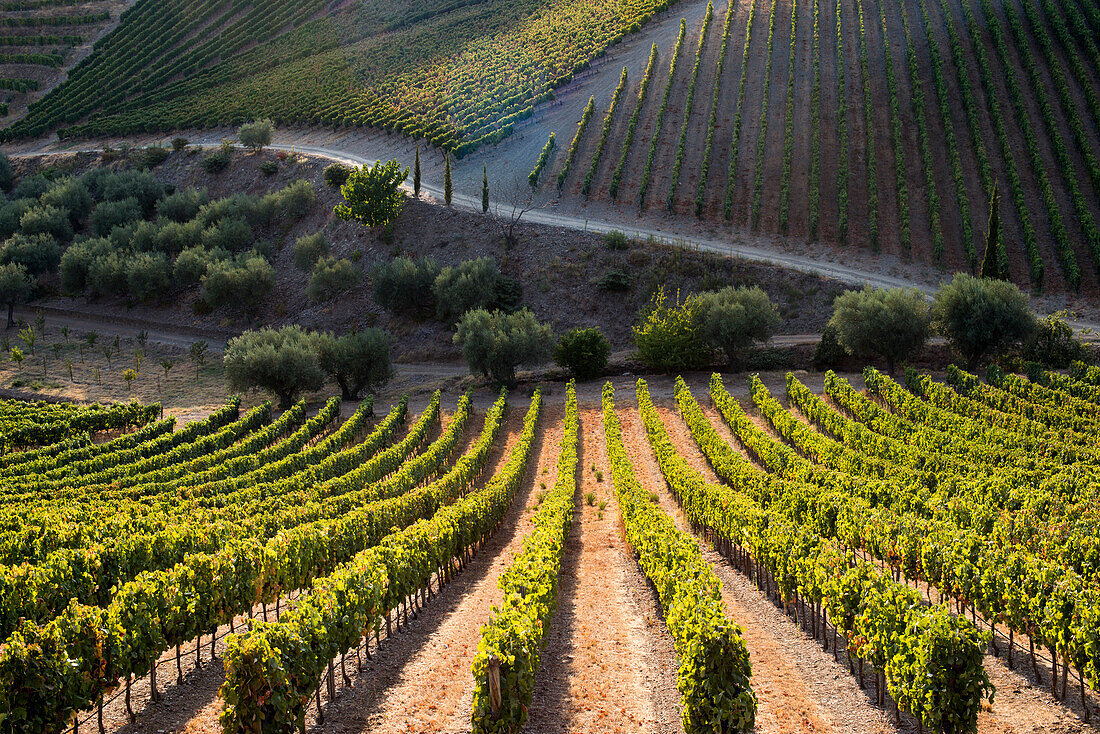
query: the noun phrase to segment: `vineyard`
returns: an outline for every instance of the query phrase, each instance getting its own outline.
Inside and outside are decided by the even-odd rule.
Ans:
[[[11,129],[10,137],[32,137],[57,128],[64,137],[123,134],[238,123],[267,116],[279,123],[314,123],[338,126],[368,125],[425,139],[432,145],[463,154],[509,136],[520,121],[611,46],[642,27],[657,12],[666,8],[671,0],[463,0],[440,4],[388,1],[360,6],[318,0],[260,1],[241,9],[237,3],[139,0],[124,15],[118,29],[55,92],[33,107],[27,119]]]
[[[572,727],[601,732],[628,722],[630,731],[778,731],[788,706],[805,706],[806,731],[827,730],[815,679],[801,689],[789,666],[810,659],[861,707],[859,730],[1003,731],[1029,688],[1034,721],[1095,716],[1100,682],[1100,544],[1096,536],[1096,436],[1100,426],[1100,370],[1078,363],[1069,374],[1011,375],[992,367],[985,380],[951,367],[942,382],[909,370],[901,383],[869,367],[860,378],[825,374],[822,395],[789,373],[780,400],[757,375],[732,393],[720,374],[691,385],[680,377],[651,393],[648,383],[538,389],[526,396],[462,394],[452,404],[437,391],[412,410],[407,396],[376,418],[369,399],[344,420],[336,399],[310,409],[302,401],[277,416],[268,403],[243,412],[238,399],[182,428],[159,418],[161,406],[0,403],[3,538],[0,544],[0,711],[9,730],[47,732],[163,727],[182,691],[202,698],[174,723],[232,732],[349,729],[366,724],[352,713],[366,700],[380,731],[515,731],[564,714]],[[623,653],[658,658],[656,681],[638,681],[634,667],[610,659]],[[632,615],[652,613],[659,622],[642,637],[623,633]],[[564,649],[595,657],[562,667]],[[776,652],[777,619],[793,652]],[[649,713],[614,707],[649,703]]]
[[[29,104],[40,98],[62,78],[63,69],[71,66],[89,52],[93,43],[109,29],[113,19],[117,19],[127,3],[120,0],[8,0],[0,4],[0,124],[7,124],[10,117],[23,112]]]
[[[991,201],[998,197],[1000,259],[1015,282],[1040,290],[1095,292],[1100,276],[1100,13],[1090,0],[939,0],[910,0],[895,6],[874,0],[755,0],[713,4],[670,46],[655,49],[656,66],[629,68],[630,83],[614,100],[596,98],[596,118],[606,115],[610,134],[579,130],[574,168],[558,186],[567,194],[626,213],[669,213],[715,225],[856,247],[959,270],[975,270],[985,253]]]

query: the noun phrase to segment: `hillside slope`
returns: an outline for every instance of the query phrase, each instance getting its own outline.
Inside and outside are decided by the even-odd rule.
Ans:
[[[123,16],[121,24],[71,76],[70,80],[32,109],[28,118],[12,128],[10,137],[37,136],[57,128],[64,137],[123,133],[238,122],[257,117],[338,125],[373,125],[427,138],[435,145],[464,152],[509,135],[512,123],[529,115],[532,107],[626,34],[638,29],[671,0],[453,0],[443,3],[385,1],[365,3],[336,0],[202,0],[140,0]]]

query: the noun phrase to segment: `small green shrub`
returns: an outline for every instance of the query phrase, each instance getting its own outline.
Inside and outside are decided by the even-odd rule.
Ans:
[[[606,369],[610,352],[610,344],[604,335],[597,328],[573,329],[560,338],[555,353],[555,363],[569,370],[580,380],[587,380],[601,375]]]
[[[148,217],[154,215],[159,200],[163,198],[167,192],[164,184],[159,181],[154,175],[146,171],[132,170],[127,170],[111,174],[102,180],[102,198],[108,201],[119,201],[132,198],[137,200],[141,207],[144,216]]]
[[[47,206],[51,206],[66,210],[69,216],[70,222],[75,228],[79,222],[87,218],[93,207],[93,200],[85,184],[81,179],[68,177],[53,184],[50,189],[41,196],[40,203]]]
[[[613,270],[608,272],[598,281],[597,285],[599,289],[610,292],[628,292],[631,288],[631,278],[625,271],[619,270]]]
[[[443,268],[437,277],[433,286],[438,318],[447,323],[454,323],[468,311],[478,308],[512,311],[517,308],[522,296],[519,284],[503,276],[492,258],[484,257],[465,261],[456,266]]]
[[[153,168],[161,164],[169,157],[170,153],[168,149],[161,146],[154,145],[145,148],[142,153],[142,164],[147,168]]]
[[[95,206],[90,215],[89,220],[90,227],[94,233],[102,237],[108,236],[116,227],[139,221],[142,217],[142,210],[139,202],[135,197],[118,201],[104,201]]]
[[[179,137],[175,137],[172,141],[172,147],[175,152],[180,152],[186,149],[189,144],[189,140],[187,138]]]
[[[68,211],[62,208],[46,205],[39,205],[28,210],[20,220],[20,232],[25,235],[49,234],[56,241],[65,243],[71,240],[73,236],[73,230]]]
[[[735,365],[747,349],[755,343],[766,343],[780,323],[779,315],[765,292],[759,287],[736,287],[729,286],[718,291],[698,294],[691,298],[691,308],[697,321],[701,336],[710,348],[724,352],[730,364]]]
[[[256,239],[253,229],[245,221],[236,219],[227,219],[202,231],[201,241],[204,248],[211,250],[222,249],[232,252],[240,252],[250,248]]]
[[[179,223],[188,222],[198,216],[201,209],[209,203],[209,197],[205,189],[188,188],[174,193],[165,197],[158,202],[156,211],[159,218]]]
[[[111,252],[115,249],[111,242],[104,238],[94,238],[75,243],[66,250],[60,258],[59,270],[62,288],[67,293],[74,295],[84,293],[88,286],[88,274],[93,262],[98,258]]]
[[[274,131],[274,123],[269,119],[265,119],[245,124],[240,127],[238,131],[238,137],[242,145],[253,150],[259,150],[271,144]]]
[[[212,308],[218,308],[229,305],[238,305],[248,312],[255,311],[274,287],[274,270],[268,261],[257,253],[246,253],[231,261],[220,261],[211,263],[202,279],[201,295],[204,301]]]
[[[1073,330],[1067,321],[1068,313],[1064,311],[1059,311],[1039,320],[1032,336],[1025,344],[1022,355],[1025,360],[1038,363],[1056,369],[1066,369],[1075,361],[1086,361],[1088,357],[1087,347],[1075,337]]]
[[[31,174],[21,178],[12,192],[12,199],[14,200],[27,198],[32,199],[38,199],[52,187],[53,183],[49,178],[41,174]]]
[[[436,304],[433,286],[441,270],[439,264],[430,258],[414,259],[407,257],[399,257],[387,262],[378,264],[372,269],[374,299],[380,306],[391,312],[429,312],[435,310]]]
[[[273,160],[264,160],[259,166],[260,173],[267,177],[271,177],[278,173],[278,163]]]
[[[322,231],[299,238],[293,246],[294,265],[300,270],[307,271],[312,270],[317,261],[329,254],[329,246]]]
[[[626,234],[620,231],[614,230],[604,235],[604,243],[607,248],[613,250],[625,250],[630,247],[631,241]]]
[[[173,265],[173,279],[176,285],[183,288],[190,288],[199,284],[206,273],[209,265],[219,259],[210,252],[201,247],[191,247],[181,251]]]
[[[128,288],[127,270],[128,266],[128,258],[115,251],[111,251],[92,257],[88,270],[86,279],[87,291],[94,296],[121,296],[126,295]]]
[[[350,175],[352,169],[347,165],[340,163],[332,163],[324,169],[323,175],[325,183],[329,186],[335,188],[343,186],[347,181]]]
[[[201,162],[201,166],[204,171],[210,174],[215,174],[220,173],[227,169],[230,163],[230,155],[222,149],[208,154],[203,157]]]
[[[303,179],[299,179],[280,190],[266,195],[261,199],[261,206],[266,213],[268,222],[272,223],[278,220],[287,221],[297,221],[309,214],[318,202],[317,193],[312,183]]]
[[[811,363],[816,370],[825,370],[835,368],[843,364],[849,355],[839,341],[837,327],[830,323],[825,326],[820,340],[811,359]]]
[[[309,286],[309,296],[315,303],[333,299],[339,294],[352,288],[359,282],[361,274],[358,268],[347,259],[338,259],[331,257],[322,257],[314,267]]]
[[[638,321],[633,328],[637,359],[652,369],[671,372],[698,369],[707,365],[712,361],[712,350],[703,338],[691,301],[669,303],[661,286],[650,303],[640,312]]]
[[[39,204],[36,199],[18,199],[0,205],[0,238],[5,238],[18,231],[20,227],[20,221],[25,213]]]

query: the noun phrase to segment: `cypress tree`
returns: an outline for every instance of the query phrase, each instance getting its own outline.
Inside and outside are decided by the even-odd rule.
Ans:
[[[451,206],[453,195],[452,173],[449,155],[445,151],[445,176],[444,187],[445,203],[447,207]]]
[[[1000,235],[999,208],[999,193],[998,184],[995,183],[990,202],[990,212],[985,252],[981,266],[980,276],[984,278],[997,279],[1004,279],[1000,269],[999,245]]]
[[[490,201],[488,180],[487,175],[487,164],[483,164],[483,175],[482,198],[482,203],[483,213],[488,213]]]
[[[415,197],[419,198],[421,190],[421,166],[419,145],[417,142],[415,155],[414,176],[413,185]]]

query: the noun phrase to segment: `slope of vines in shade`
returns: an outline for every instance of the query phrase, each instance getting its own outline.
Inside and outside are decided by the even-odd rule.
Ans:
[[[595,111],[595,97],[591,96],[581,115],[577,130],[573,138],[557,178],[557,187],[560,192],[563,188],[570,172],[585,131]]]
[[[978,0],[985,24],[1001,62],[1001,75],[1006,85],[1017,124],[1022,133],[1034,177],[1038,184],[1064,275],[1072,287],[1079,288],[1081,275],[1062,214],[1053,189],[1039,146],[1039,142],[1030,121],[1019,82],[1014,69],[1010,64],[1008,47],[996,11],[987,0]],[[1039,88],[1034,90],[1039,101],[1043,119],[1050,129],[1054,129],[1049,104],[1045,103],[1045,93]],[[1060,136],[1050,140],[1061,163],[1065,163],[1058,151],[1065,148]],[[1021,53],[1025,63],[1030,59],[1029,52],[1025,48]]]
[[[1058,66],[1058,61],[1049,38],[1043,31],[1042,22],[1034,5],[1026,4],[1025,14],[1047,61],[1051,66],[1051,73],[1054,78],[1063,109],[1068,117],[1078,147],[1085,162],[1094,191],[1100,191],[1100,165],[1088,144],[1088,133],[1077,112],[1063,72]],[[1068,60],[1070,69],[1086,102],[1092,124],[1092,131],[1100,130],[1100,98],[1090,82],[1088,74],[1059,11],[1050,0],[1045,0],[1042,4],[1044,14],[1055,33],[1060,48]],[[1088,39],[1094,52],[1096,48],[1095,39]]]
[[[684,112],[671,177],[670,188],[665,201],[665,210],[671,212],[679,183],[686,146],[690,120],[692,114],[696,89],[708,33],[713,17],[713,1],[708,3],[700,31],[696,56],[687,90],[687,97],[684,103]]]
[[[613,482],[628,543],[633,550],[644,573],[657,590],[663,612],[679,658],[677,683],[681,696],[681,720],[686,734],[701,734],[714,731],[746,732],[754,728],[756,699],[750,687],[751,663],[740,630],[726,615],[721,593],[721,583],[701,554],[698,544],[691,536],[676,529],[673,520],[653,502],[636,477],[633,465],[623,441],[620,422],[614,407],[614,389],[609,381],[603,388],[603,424]],[[648,396],[644,381],[638,381],[639,408]]]
[[[838,239],[842,242],[848,242],[849,224],[850,176],[850,153],[848,143],[848,109],[846,75],[845,68],[846,60],[844,40],[842,0],[835,0],[835,30],[837,89],[837,147],[838,151],[837,174],[837,217]]]
[[[814,629],[825,637],[824,612],[849,642],[849,651],[865,660],[881,672],[896,703],[935,730],[974,731],[982,699],[993,694],[982,663],[983,637],[966,618],[953,617],[943,605],[925,607],[917,591],[894,581],[851,552],[851,538],[867,507],[866,500],[849,496],[842,486],[823,487],[767,476],[719,438],[681,378],[676,383],[676,400],[691,432],[717,474],[727,481],[728,487],[710,484],[678,455],[665,434],[659,415],[650,415],[646,425],[668,482],[676,489],[692,522],[715,532],[753,571],[760,585],[787,605],[810,605]],[[720,375],[711,377],[711,395],[735,433],[751,422],[721,384]],[[748,445],[750,454],[766,454],[773,444],[766,442]]]
[[[1041,288],[1044,280],[1045,268],[1038,246],[1037,234],[1032,224],[1014,151],[1009,140],[996,89],[994,85],[994,73],[986,51],[980,28],[976,20],[969,0],[961,1],[974,58],[977,63],[981,84],[987,100],[986,114],[995,131],[1001,151],[1005,174],[1009,181],[1013,202],[1023,233],[1024,247],[1033,287]],[[959,45],[953,39],[952,46],[960,78],[965,76],[965,58]],[[954,19],[947,0],[940,0],[941,7],[954,39]]]
[[[950,164],[963,235],[963,245],[969,267],[975,270],[978,260],[975,244],[975,233],[959,148],[959,142],[951,115],[951,106],[944,71],[944,65],[939,44],[932,30],[926,0],[920,0],[920,13],[923,31],[928,47],[932,74],[948,159]],[[991,176],[981,135],[972,135],[971,141],[974,146],[983,187],[992,194]],[[961,83],[964,106],[972,133],[977,129],[977,121],[973,119],[973,93],[967,78],[965,83]],[[915,59],[915,50],[911,55],[909,50],[913,48],[912,35],[907,33],[907,55]],[[952,34],[950,41],[953,47],[957,40]]]
[[[686,33],[686,21],[682,19],[677,40],[674,46],[669,68],[668,77],[647,156],[645,163],[639,188],[638,206],[644,208],[647,194],[651,179],[654,160],[656,156],[661,132],[663,127],[672,91],[674,86],[676,71]]]
[[[1008,24],[1041,112],[1042,118],[1071,199],[1078,222],[1095,265],[1100,266],[1100,233],[1081,189],[1075,167],[1054,116],[1054,110],[1046,92],[1046,83],[1031,52],[1023,26],[1015,9],[1011,6],[1005,6],[1004,10]],[[1092,181],[1100,181],[1100,166],[1092,152],[1092,145],[1085,133],[1064,74],[1051,46],[1050,40],[1037,15],[1037,9],[1025,2],[1026,17],[1034,35],[1048,63],[1048,69],[1058,94],[1062,109],[1073,133],[1074,140]],[[1071,263],[1063,251],[1063,255],[1072,286],[1079,287],[1080,274],[1074,259]],[[1065,248],[1069,248],[1060,237],[1058,242]]]
[[[774,36],[776,27],[778,1],[773,0],[769,16],[769,29],[765,52],[765,68],[763,80],[763,96],[761,105],[752,190],[749,211],[749,218],[753,229],[758,228],[763,184],[764,159],[766,151],[766,144],[768,124],[768,110],[771,93],[771,74],[773,63]],[[796,1],[791,5],[797,5]]]
[[[896,190],[899,214],[899,239],[903,253],[909,254],[912,242],[912,227],[903,142],[900,106],[894,62],[889,36],[885,3],[878,1],[881,32],[883,36],[883,50],[885,61],[886,84],[889,98],[891,137]]]
[[[728,5],[722,33],[711,104],[710,113],[704,145],[703,159],[700,168],[700,175],[696,193],[694,209],[697,217],[701,217],[704,210],[707,187],[713,149],[714,135],[721,103],[721,82],[727,56],[731,25],[735,3],[731,1]]]
[[[945,248],[939,198],[934,173],[934,164],[926,115],[924,87],[922,82],[907,7],[902,3],[900,10],[906,44],[906,54],[910,83],[911,106],[917,125],[918,143],[925,182],[925,194],[929,224],[933,245],[933,255],[936,260],[942,260]],[[882,0],[879,7],[884,7]]]
[[[795,68],[797,57],[797,48],[798,4],[797,0],[792,0],[791,25],[788,64],[787,87],[784,111],[784,127],[780,191],[779,229],[785,235],[788,230],[790,210],[790,183],[792,172],[794,141],[794,110]]]
[[[822,172],[821,129],[821,94],[822,84],[820,42],[821,8],[820,0],[813,0],[812,64],[813,70],[813,79],[811,89],[811,100],[810,129],[811,143],[808,199],[809,239],[813,241],[818,239],[820,224],[820,211]]]
[[[536,675],[540,669],[542,648],[556,608],[559,577],[566,538],[572,526],[577,488],[577,456],[579,424],[575,382],[567,385],[566,405],[555,484],[546,494],[532,520],[535,530],[524,538],[522,549],[498,582],[504,593],[500,606],[494,608],[494,618],[481,628],[481,637],[472,667],[475,685],[472,708],[473,732],[480,734],[517,731],[524,725],[532,698]],[[501,708],[494,712],[490,693],[489,668],[491,659],[499,664]]]
[[[581,193],[586,197],[590,194],[592,181],[594,179],[607,144],[614,118],[628,81],[628,68],[624,66],[619,82],[614,92],[607,112],[605,116],[599,139],[589,167],[585,175],[581,189]]]
[[[636,135],[637,127],[643,107],[648,96],[648,91],[658,59],[658,49],[657,44],[653,44],[645,72],[640,84],[636,102],[628,122],[619,158],[611,178],[608,190],[609,195],[612,200],[616,200],[621,183],[624,169]]]
[[[5,50],[0,55],[0,88],[11,94],[0,94],[0,117],[7,116],[13,109],[20,110],[35,98],[38,91],[50,86],[62,74],[60,70],[73,55],[74,48],[87,40],[93,40],[105,30],[111,18],[105,0],[88,0],[82,3],[68,2],[61,3],[30,0],[18,0],[0,4],[0,46]],[[79,4],[80,8],[70,7]]]
[[[734,122],[730,149],[727,183],[723,208],[726,221],[733,220],[733,207],[740,146],[740,138],[743,122],[744,104],[753,25],[757,3],[764,0],[749,0],[749,10],[746,22],[746,34],[741,61],[737,95],[735,105]]]
[[[220,692],[226,704],[221,717],[223,732],[252,732],[261,721],[278,730],[292,731],[304,714],[304,709],[330,661],[354,648],[400,604],[429,585],[433,575],[453,574],[453,562],[489,537],[507,512],[526,469],[541,407],[541,393],[535,391],[519,439],[507,459],[483,488],[461,495],[479,476],[493,441],[480,442],[469,462],[461,463],[424,492],[432,497],[432,505],[419,512],[421,519],[380,537],[327,575],[313,581],[312,590],[305,600],[275,623],[253,622],[246,633],[230,636],[225,657],[226,679]],[[503,392],[490,417],[498,421],[504,406]]]
[[[475,3],[442,3],[416,10],[396,0],[333,7],[318,0],[260,0],[244,10],[212,1],[140,0],[124,14],[118,28],[61,85],[33,107],[29,116],[14,127],[11,136],[31,137],[56,129],[66,138],[230,124],[267,116],[279,121],[343,126],[368,125],[417,137],[460,156],[509,136],[517,124],[611,47],[637,31],[676,0],[487,0]]]
[[[866,196],[868,211],[867,231],[869,244],[876,252],[880,245],[879,234],[878,182],[877,177],[876,135],[873,110],[873,98],[868,59],[869,53],[863,0],[856,0],[859,37],[859,62],[863,93],[863,116],[866,145],[865,149],[866,179],[867,185]]]

